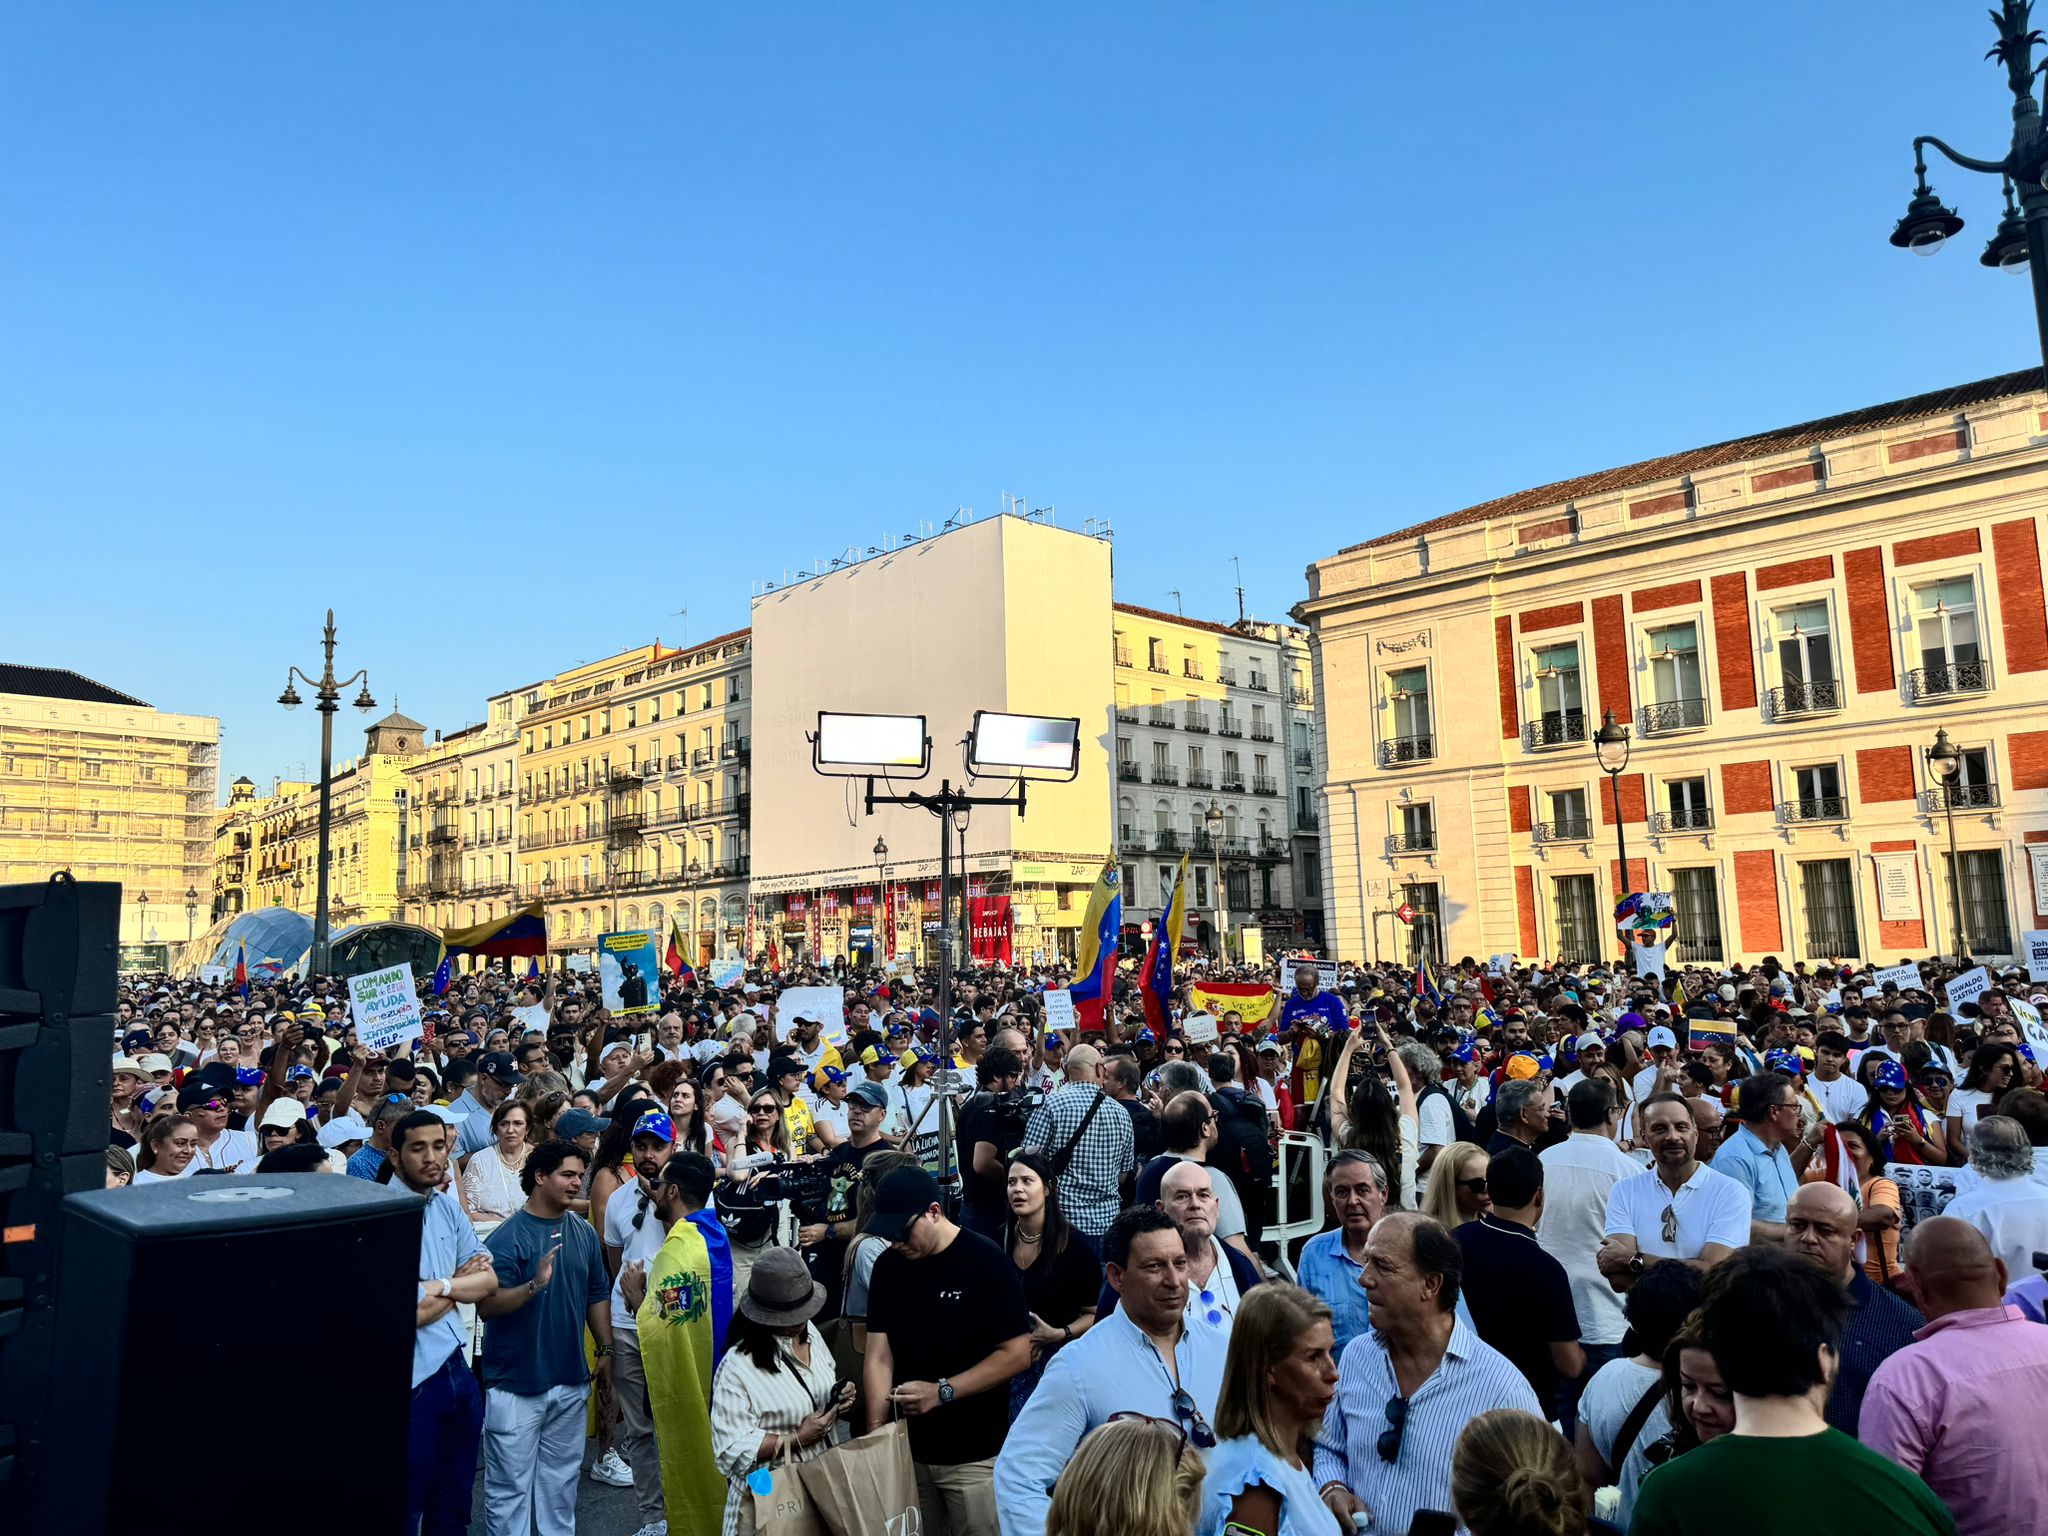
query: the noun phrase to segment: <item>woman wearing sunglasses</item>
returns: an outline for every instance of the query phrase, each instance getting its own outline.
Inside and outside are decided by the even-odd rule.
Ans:
[[[1961,1084],[1950,1095],[1945,1110],[1945,1134],[1952,1165],[1960,1166],[1967,1160],[1968,1136],[1980,1114],[1993,1112],[1992,1106],[2009,1090],[2022,1085],[2020,1058],[2014,1045],[2002,1042],[1980,1044],[1971,1057]]]
[[[1216,1416],[1217,1446],[1208,1453],[1197,1532],[1208,1533],[1241,1528],[1277,1536],[1342,1536],[1336,1515],[1322,1500],[1312,1471],[1315,1442],[1338,1383],[1331,1308],[1297,1286],[1273,1280],[1245,1295],[1233,1326]]]
[[[1421,1205],[1422,1211],[1448,1229],[1476,1220],[1491,1210],[1492,1204],[1488,1191],[1487,1176],[1490,1158],[1485,1150],[1470,1142],[1455,1142],[1443,1150],[1433,1164]]]

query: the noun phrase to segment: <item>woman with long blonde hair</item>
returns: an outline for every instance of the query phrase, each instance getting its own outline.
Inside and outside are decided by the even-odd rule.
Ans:
[[[1421,1205],[1421,1211],[1449,1230],[1476,1219],[1492,1208],[1486,1180],[1490,1158],[1485,1149],[1468,1142],[1454,1142],[1440,1151],[1431,1168]]]
[[[1205,1534],[1240,1528],[1280,1536],[1321,1536],[1338,1531],[1335,1514],[1322,1502],[1312,1470],[1315,1439],[1337,1386],[1332,1309],[1306,1290],[1283,1281],[1269,1281],[1246,1293],[1232,1324],[1214,1425],[1220,1442],[1208,1454],[1198,1530]]]
[[[1119,1414],[1086,1436],[1058,1480],[1045,1527],[1046,1536],[1187,1536],[1194,1526],[1202,1466],[1200,1455],[1189,1447],[1180,1425],[1138,1414]]]

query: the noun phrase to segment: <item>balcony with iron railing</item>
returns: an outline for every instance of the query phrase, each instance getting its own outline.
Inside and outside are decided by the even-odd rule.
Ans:
[[[1431,853],[1436,852],[1437,844],[1434,828],[1390,834],[1387,839],[1387,852],[1392,855]]]
[[[1137,724],[1141,718],[1139,712],[1135,706],[1118,705],[1115,710],[1115,717],[1118,723],[1125,724]]]
[[[1991,686],[1988,662],[1982,660],[1955,661],[1912,669],[1906,672],[1907,698],[1914,703],[1925,703],[1966,695],[1987,692]]]
[[[1243,859],[1250,857],[1250,847],[1248,839],[1242,836],[1223,836],[1213,839],[1213,851],[1221,857]]]
[[[640,814],[620,814],[611,817],[606,827],[606,839],[608,846],[615,847],[629,846],[638,839],[645,827],[645,817]]]
[[[1535,823],[1533,830],[1534,840],[1547,843],[1585,842],[1591,839],[1591,823],[1589,818],[1581,816],[1562,816]]]
[[[1390,767],[1404,763],[1426,761],[1434,758],[1436,754],[1433,734],[1419,734],[1383,739],[1380,744],[1379,757],[1381,766]]]
[[[1292,763],[1295,768],[1301,770],[1312,770],[1314,765],[1313,750],[1308,748],[1295,748],[1292,753]]]
[[[1977,782],[1973,783],[1953,783],[1937,786],[1922,792],[1920,798],[1923,811],[1929,813],[1951,810],[1968,812],[1997,809],[2001,805],[1998,787],[1995,783]]]
[[[1289,691],[1289,699],[1292,704],[1303,706],[1309,706],[1313,704],[1312,693],[1308,688],[1296,685],[1291,685]]]
[[[1274,727],[1268,724],[1262,724],[1254,723],[1249,731],[1252,740],[1271,743],[1276,739]]]
[[[1146,838],[1142,829],[1128,825],[1119,825],[1118,848],[1128,852],[1144,852],[1146,845]]]
[[[1274,796],[1279,793],[1279,787],[1277,782],[1274,778],[1267,776],[1254,776],[1251,791],[1255,795]]]
[[[1143,781],[1143,770],[1138,762],[1120,758],[1117,763],[1117,774],[1120,782],[1137,783]]]
[[[637,788],[641,779],[638,770],[629,766],[618,766],[608,770],[604,780],[610,789],[619,790]]]
[[[1780,821],[1787,823],[1828,823],[1846,821],[1848,814],[1848,801],[1844,795],[1829,795],[1804,797],[1780,803],[1777,808]]]
[[[1843,706],[1844,689],[1840,680],[1831,679],[1818,681],[1789,683],[1767,690],[1768,716],[1773,721],[1798,718],[1840,711]]]
[[[1547,750],[1587,741],[1587,714],[1582,710],[1548,712],[1527,722],[1523,728],[1524,749],[1532,751]]]
[[[746,761],[750,756],[750,738],[739,737],[724,742],[720,750],[722,759],[726,761]]]
[[[1267,678],[1262,674],[1254,672],[1249,675],[1245,685],[1248,690],[1269,693],[1273,691]]]
[[[1190,732],[1208,734],[1211,729],[1209,718],[1200,710],[1188,708],[1184,717],[1184,728]]]
[[[1244,734],[1242,725],[1228,716],[1221,716],[1218,721],[1216,732],[1221,737],[1241,739]]]
[[[1132,666],[1132,654],[1128,647],[1118,645],[1113,647],[1114,665],[1127,668]]]
[[[1701,698],[1682,698],[1661,702],[1644,704],[1639,711],[1639,725],[1644,735],[1656,735],[1704,728],[1707,723],[1705,699]]]
[[[662,769],[662,761],[658,755],[641,765],[639,771],[642,779],[650,779],[660,776]]]
[[[1287,840],[1266,834],[1261,834],[1254,850],[1254,856],[1262,860],[1283,860],[1290,856]]]
[[[710,765],[715,759],[716,755],[714,750],[710,748],[699,748],[693,750],[691,754],[691,767],[700,768]]]
[[[1237,686],[1237,674],[1234,667],[1224,666],[1219,669],[1218,681],[1225,686]]]
[[[1220,787],[1224,793],[1246,793],[1246,782],[1242,775],[1226,770],[1221,780]]]
[[[1171,765],[1155,763],[1150,766],[1148,777],[1149,782],[1156,785],[1177,785],[1180,781],[1179,770]]]
[[[1194,680],[1202,680],[1205,676],[1199,661],[1183,660],[1182,673],[1184,678]]]
[[[454,843],[458,835],[455,826],[437,826],[427,829],[426,840],[429,846]]]
[[[1169,828],[1155,830],[1153,844],[1155,851],[1162,853],[1176,853],[1181,851],[1181,838],[1177,829]]]
[[[1650,818],[1650,829],[1653,833],[1668,834],[1707,832],[1713,828],[1713,814],[1710,807],[1701,806],[1672,809],[1656,813]]]
[[[1314,832],[1319,830],[1320,818],[1318,810],[1297,808],[1294,819],[1296,832]]]
[[[1187,786],[1191,789],[1212,789],[1214,784],[1214,775],[1212,770],[1205,768],[1189,768],[1187,776]]]
[[[1163,675],[1169,675],[1169,669],[1162,661],[1148,661],[1147,669],[1151,672]]]
[[[1174,729],[1178,723],[1171,709],[1156,706],[1148,709],[1146,723],[1155,728]]]

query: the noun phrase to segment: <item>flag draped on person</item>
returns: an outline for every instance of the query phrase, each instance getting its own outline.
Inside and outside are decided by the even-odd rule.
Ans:
[[[1156,926],[1139,975],[1138,983],[1148,1025],[1157,1037],[1164,1038],[1171,1024],[1171,1002],[1173,991],[1173,964],[1178,953],[1187,918],[1187,896],[1186,883],[1188,856],[1184,854],[1174,874],[1162,915]]]
[[[1104,1011],[1110,1000],[1122,931],[1122,897],[1120,876],[1114,861],[1106,861],[1099,874],[1077,937],[1077,959],[1075,978],[1070,989],[1078,1030],[1100,1032],[1103,1028]]]
[[[713,1456],[709,1404],[716,1355],[717,1317],[716,1269],[703,1229],[691,1219],[678,1220],[647,1269],[647,1289],[636,1320],[660,1462],[662,1488],[669,1528],[680,1533],[717,1530],[723,1516],[727,1483]],[[724,1264],[727,1304],[730,1308],[731,1270],[729,1256]]]

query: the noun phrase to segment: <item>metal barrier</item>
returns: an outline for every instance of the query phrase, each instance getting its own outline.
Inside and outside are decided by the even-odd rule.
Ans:
[[[1285,1131],[1277,1139],[1275,1166],[1275,1220],[1265,1229],[1265,1239],[1276,1244],[1279,1252],[1274,1267],[1290,1282],[1297,1278],[1288,1249],[1295,1240],[1309,1238],[1324,1229],[1323,1179],[1330,1151],[1317,1135]]]

